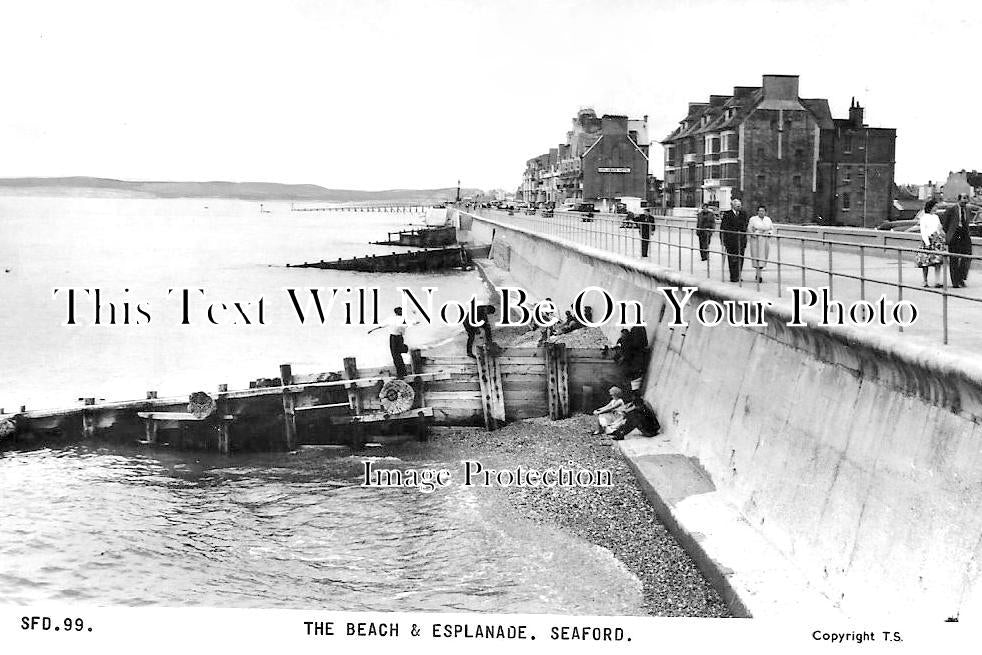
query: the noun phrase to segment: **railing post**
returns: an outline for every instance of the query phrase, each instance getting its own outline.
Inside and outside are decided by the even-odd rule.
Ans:
[[[948,255],[944,253],[942,263],[942,275],[943,279],[942,298],[942,313],[943,335],[943,344],[947,346],[949,337],[948,332],[948,280],[949,262]]]
[[[776,259],[777,281],[777,294],[779,298],[782,297],[782,274],[781,267],[782,263],[781,258],[781,246],[782,236],[778,234],[775,234],[776,248]]]
[[[694,230],[690,228],[689,230],[690,240],[689,248],[690,256],[690,273],[694,273]]]
[[[902,255],[902,251],[898,248],[896,251],[897,255],[898,273],[898,304],[903,300],[903,281],[902,272],[903,268]],[[901,334],[903,331],[903,325],[898,322],[898,329]]]
[[[660,258],[661,251],[660,224],[656,223],[655,225],[656,231],[655,245],[657,246],[657,262],[660,266],[661,263]]]
[[[801,269],[801,273],[802,279],[801,286],[806,288],[806,270],[805,247],[805,239],[800,237]]]
[[[828,263],[827,273],[828,273],[829,292],[830,298],[833,294],[833,286],[834,282],[833,277],[833,261],[832,246],[831,242],[827,241]]]

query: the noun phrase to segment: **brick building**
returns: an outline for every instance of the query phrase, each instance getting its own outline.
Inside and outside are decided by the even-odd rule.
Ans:
[[[977,171],[967,171],[963,169],[956,172],[950,172],[946,181],[942,187],[942,197],[947,202],[955,202],[960,194],[968,194],[971,199],[976,200],[982,197],[982,174]]]
[[[544,154],[527,161],[521,188],[522,199],[527,202],[550,202],[559,204],[568,199],[592,202],[601,207],[606,206],[616,198],[629,197],[646,198],[648,186],[648,151],[647,116],[642,119],[630,119],[626,116],[612,115],[597,116],[593,109],[581,109],[572,120],[572,129],[567,132],[566,142]]]
[[[872,226],[888,218],[892,205],[895,129],[870,128],[862,123],[863,109],[853,101],[848,119],[833,119],[826,99],[803,99],[798,96],[798,76],[764,75],[761,87],[735,87],[732,95],[712,95],[707,103],[690,103],[687,115],[663,142],[665,150],[665,203],[672,207],[696,207],[705,201],[728,209],[731,200],[740,197],[751,212],[759,204],[767,205],[769,215],[782,222],[822,222]]]

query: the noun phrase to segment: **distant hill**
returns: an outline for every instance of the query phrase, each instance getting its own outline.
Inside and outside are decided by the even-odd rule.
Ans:
[[[441,202],[456,196],[456,187],[436,189],[396,189],[377,191],[330,189],[310,184],[287,184],[256,182],[232,182],[218,181],[196,182],[130,181],[88,177],[62,177],[58,178],[0,178],[0,194],[5,189],[37,194],[159,198],[223,198],[249,200],[267,200],[350,203]],[[480,193],[478,189],[461,188],[461,197]]]

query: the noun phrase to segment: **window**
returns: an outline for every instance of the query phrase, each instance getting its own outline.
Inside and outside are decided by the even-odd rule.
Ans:
[[[712,140],[712,153],[719,153],[720,151],[720,140],[719,138],[715,138],[713,139]]]
[[[792,208],[792,214],[794,218],[800,218],[802,213],[801,210],[802,209],[800,205],[794,205]]]
[[[796,187],[800,188],[802,184],[802,179],[800,175],[796,175],[792,177],[793,186]]]
[[[764,148],[760,147],[758,147],[756,151],[757,157],[760,158],[764,158],[765,154],[764,153]]]
[[[843,152],[848,153],[852,151],[852,134],[846,134],[843,139]]]
[[[842,193],[841,199],[842,209],[847,212],[850,208],[850,193]]]
[[[851,173],[848,169],[844,171],[842,179],[844,183],[848,184],[851,183]]]
[[[796,148],[794,152],[796,158],[800,158],[804,157],[804,150],[801,148]]]
[[[761,174],[756,176],[756,182],[758,187],[760,187],[764,186],[766,179],[764,175]]]

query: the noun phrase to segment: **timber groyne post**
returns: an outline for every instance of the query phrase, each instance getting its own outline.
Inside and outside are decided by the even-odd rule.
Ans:
[[[216,412],[218,416],[218,452],[227,456],[230,452],[229,409],[229,405],[227,397],[228,388],[227,384],[219,384],[216,399]]]
[[[280,364],[280,378],[283,389],[282,403],[283,407],[284,429],[284,445],[287,450],[294,450],[296,447],[297,436],[295,416],[295,400],[294,395],[289,388],[293,381],[292,368],[291,364]]]

